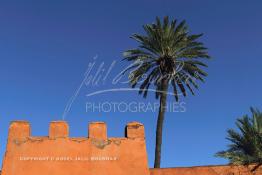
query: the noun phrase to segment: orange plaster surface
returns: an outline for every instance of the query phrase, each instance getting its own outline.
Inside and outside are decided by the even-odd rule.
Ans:
[[[246,166],[208,166],[181,168],[171,168],[149,169],[148,165],[145,141],[144,125],[136,122],[129,123],[126,127],[125,133],[126,137],[120,138],[107,138],[107,127],[105,123],[101,122],[94,122],[89,124],[88,131],[88,137],[69,138],[69,127],[67,123],[63,121],[55,121],[50,123],[49,130],[49,136],[43,137],[37,137],[31,136],[31,132],[30,123],[23,121],[16,121],[11,123],[9,128],[8,141],[2,167],[2,173],[0,170],[0,175],[262,175],[262,166],[252,173],[251,171],[254,165]]]
[[[89,124],[89,137],[81,138],[72,138],[68,137],[69,128],[66,122],[61,121],[55,122],[51,122],[49,129],[49,136],[45,137],[35,137],[31,136],[31,130],[28,122],[18,121],[11,123],[9,130],[8,140],[6,152],[3,162],[2,171],[1,175],[135,175],[149,175],[150,173],[148,167],[147,157],[145,144],[144,127],[140,124],[135,122],[127,124],[126,131],[126,137],[122,138],[107,138],[105,123],[99,122]]]
[[[168,168],[152,169],[150,170],[150,174],[153,175],[262,175],[262,167],[253,172],[251,171],[254,166],[232,166],[227,165],[223,166],[205,166],[182,168]]]

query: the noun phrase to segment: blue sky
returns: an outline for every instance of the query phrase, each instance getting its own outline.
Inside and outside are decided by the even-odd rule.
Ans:
[[[124,135],[124,126],[131,121],[138,121],[143,123],[146,129],[147,147],[149,163],[152,168],[154,157],[155,129],[157,112],[94,112],[86,111],[86,102],[96,103],[108,101],[113,102],[157,102],[152,94],[145,100],[135,92],[112,92],[89,97],[84,96],[92,92],[112,87],[111,79],[128,64],[121,60],[123,51],[137,46],[129,37],[133,33],[141,33],[143,24],[152,23],[156,16],[168,16],[181,20],[185,19],[193,33],[204,33],[202,40],[208,48],[213,60],[209,62],[208,77],[205,84],[201,84],[195,96],[189,96],[183,100],[187,112],[167,112],[164,131],[162,162],[163,167],[185,166],[219,164],[224,164],[228,161],[212,156],[218,151],[225,149],[228,143],[225,139],[227,128],[234,128],[236,118],[249,113],[249,106],[262,108],[261,58],[262,42],[262,21],[262,2],[258,0],[250,1],[238,0],[224,1],[201,0],[197,1],[191,0],[180,1],[176,0],[161,0],[103,1],[99,0],[93,1],[25,1],[0,1],[0,134],[0,156],[2,160],[5,150],[8,128],[10,121],[19,119],[31,121],[33,135],[48,135],[48,123],[53,120],[61,120],[63,112],[68,101],[83,80],[86,69],[96,55],[96,63],[103,63],[108,67],[113,61],[117,61],[112,72],[109,76],[106,84],[97,86],[83,86],[65,119],[70,123],[70,136],[87,136],[87,122],[94,121],[105,121],[108,125],[108,135],[112,137],[119,137]],[[129,87],[125,83],[118,86]],[[173,98],[169,97],[168,101],[172,102]]]

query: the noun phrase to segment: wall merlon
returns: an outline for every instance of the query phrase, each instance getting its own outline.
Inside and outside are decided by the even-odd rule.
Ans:
[[[67,123],[68,122],[62,121],[52,121],[49,126],[49,138],[53,139],[58,138],[64,138],[69,136],[69,127]]]
[[[107,127],[105,123],[103,122],[92,122],[89,124],[88,131],[88,137],[92,139],[99,139],[106,140],[107,138]]]
[[[29,137],[30,135],[31,137],[31,128],[29,122],[25,121],[12,121],[10,124],[9,128],[9,132],[8,137],[10,139],[24,139]]]
[[[145,138],[144,127],[141,123],[135,122],[131,122],[127,124],[126,129],[126,137],[129,138]]]

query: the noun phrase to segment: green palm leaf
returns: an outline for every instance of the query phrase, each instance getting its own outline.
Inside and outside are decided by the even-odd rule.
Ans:
[[[207,48],[205,48],[203,43],[198,41],[199,38],[203,36],[203,34],[196,34],[190,35],[185,20],[179,23],[175,20],[170,21],[168,17],[164,17],[163,22],[157,16],[155,24],[147,24],[143,26],[146,35],[134,34],[130,37],[139,43],[138,48],[125,51],[123,55],[125,60],[133,62],[138,61],[143,63],[139,66],[134,66],[128,70],[132,76],[129,76],[130,83],[132,87],[136,87],[140,81],[141,82],[139,94],[143,94],[144,98],[147,96],[147,92],[150,86],[155,86],[156,91],[160,91],[161,87],[161,82],[157,83],[153,83],[150,81],[157,81],[157,78],[167,79],[168,84],[177,85],[174,89],[174,95],[178,101],[180,94],[186,96],[188,90],[192,94],[194,94],[194,89],[199,87],[198,86],[197,80],[204,82],[204,78],[208,75],[202,68],[207,66],[202,59],[210,58],[207,52]],[[157,99],[161,93],[156,92]],[[178,64],[183,64],[183,66],[179,68]],[[155,69],[161,70],[159,72]],[[150,74],[154,72],[154,75]]]
[[[160,105],[157,124],[156,140],[155,165],[156,168],[160,167],[160,161],[162,137],[162,128],[166,104],[166,97],[169,85],[172,85],[173,89],[173,93],[176,101],[179,101],[180,95],[186,96],[189,92],[194,95],[194,90],[198,88],[198,81],[204,82],[204,79],[208,74],[202,69],[208,66],[203,62],[210,57],[207,52],[207,49],[202,42],[198,41],[203,34],[196,34],[190,35],[185,21],[178,23],[176,19],[170,21],[168,17],[164,17],[163,22],[157,16],[155,23],[151,24],[147,24],[143,26],[145,34],[135,34],[130,37],[139,43],[137,48],[125,51],[123,55],[124,59],[132,63],[123,73],[129,72],[129,81],[132,88],[139,86],[139,94],[143,95],[143,97],[147,97],[149,88],[151,89],[155,89],[155,97],[160,99]]]
[[[216,155],[216,156],[225,158],[229,160],[231,164],[239,164],[243,165],[255,163],[261,166],[262,162],[262,114],[259,110],[251,108],[252,116],[251,118],[246,115],[241,118],[237,120],[236,125],[239,130],[239,132],[235,131],[236,130],[230,129],[228,131],[228,135],[227,139],[232,143],[228,146],[228,150],[219,152]]]

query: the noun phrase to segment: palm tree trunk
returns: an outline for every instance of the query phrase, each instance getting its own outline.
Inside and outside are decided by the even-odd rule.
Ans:
[[[160,105],[157,122],[156,137],[155,157],[154,168],[160,168],[161,158],[161,154],[162,136],[163,126],[164,118],[166,107],[166,102],[167,94],[166,94],[168,87],[168,82],[165,80],[163,80],[162,85],[163,86],[162,91],[160,98]]]

